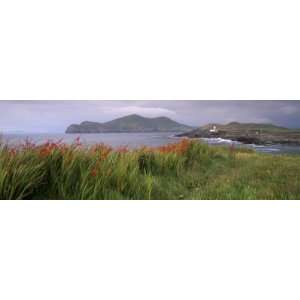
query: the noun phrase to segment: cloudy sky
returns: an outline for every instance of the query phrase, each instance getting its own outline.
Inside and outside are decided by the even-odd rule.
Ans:
[[[67,126],[73,123],[79,123],[86,120],[101,122],[108,121],[112,119],[130,114],[137,114],[148,117],[166,116],[185,124],[195,126],[200,126],[210,122],[225,123],[233,121],[246,122],[272,123],[293,128],[300,128],[300,101],[0,101],[0,132],[11,132],[15,131],[34,132],[64,132]]]

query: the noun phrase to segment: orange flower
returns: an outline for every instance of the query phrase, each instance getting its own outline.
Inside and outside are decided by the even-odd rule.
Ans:
[[[91,172],[91,176],[95,177],[97,174],[97,170],[94,168]]]
[[[187,151],[191,144],[191,143],[188,139],[184,139],[177,143],[173,143],[161,146],[156,148],[155,150],[161,153],[172,153],[183,154]]]
[[[113,149],[109,146],[106,145],[102,143],[100,144],[95,145],[93,151],[94,149],[94,153],[98,153],[100,157],[100,159],[105,160],[109,154]]]
[[[121,153],[125,153],[129,152],[128,146],[121,146],[115,150],[117,151],[115,152]]]
[[[14,157],[15,155],[16,157],[17,152],[18,151],[14,148],[13,148],[9,150],[9,155]]]
[[[47,147],[45,147],[40,150],[40,155],[44,157],[48,156],[51,152],[51,150]]]

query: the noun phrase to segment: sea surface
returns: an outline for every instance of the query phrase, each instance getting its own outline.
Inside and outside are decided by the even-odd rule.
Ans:
[[[76,138],[80,137],[81,143],[88,146],[99,143],[104,143],[113,147],[126,146],[133,148],[144,146],[159,146],[164,144],[177,142],[180,138],[176,138],[174,132],[165,132],[161,133],[114,133],[92,134],[13,134],[3,134],[2,137],[3,141],[10,146],[16,146],[22,144],[27,139],[34,143],[39,144],[45,143],[49,140],[56,142],[61,140],[65,143],[70,144],[74,142]],[[237,147],[244,147],[254,149],[259,152],[274,154],[282,154],[286,153],[293,154],[300,154],[300,146],[282,145],[269,145],[265,146],[257,145],[247,145],[232,141],[219,138],[212,138],[208,139],[199,139],[211,145],[216,146],[226,145],[229,146],[233,144]]]

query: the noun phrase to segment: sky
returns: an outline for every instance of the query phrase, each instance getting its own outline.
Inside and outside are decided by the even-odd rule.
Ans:
[[[70,124],[88,121],[105,122],[113,119],[131,114],[137,114],[147,117],[152,117],[165,116],[184,124],[194,126],[200,126],[210,123],[226,123],[234,121],[243,122],[271,123],[292,128],[300,128],[300,101],[199,101],[161,101],[157,100],[139,101],[89,101],[85,100],[77,101],[39,101],[35,100],[29,101],[22,101],[0,101],[0,132],[55,133],[62,133]]]

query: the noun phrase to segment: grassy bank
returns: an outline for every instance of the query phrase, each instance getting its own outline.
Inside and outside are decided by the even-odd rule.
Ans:
[[[275,156],[256,153],[250,150],[220,147],[213,147],[184,139],[178,143],[156,148],[142,148],[134,150],[130,150],[125,147],[113,149],[105,145],[97,145],[90,148],[84,148],[77,139],[71,146],[60,143],[48,142],[40,146],[27,142],[17,148],[0,147],[0,199],[300,199],[300,155],[296,156],[280,155]]]

